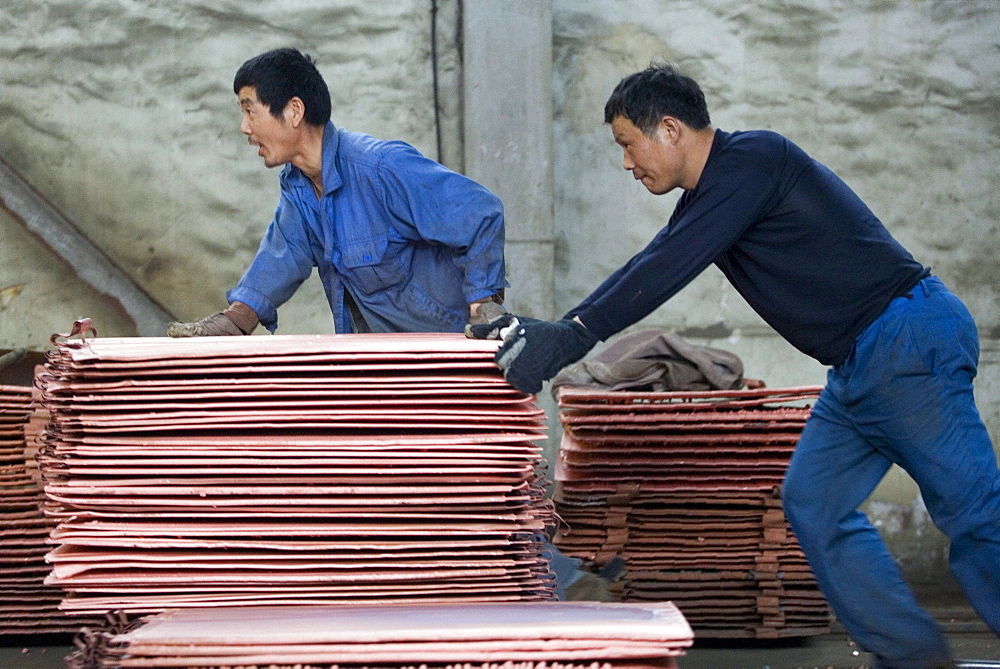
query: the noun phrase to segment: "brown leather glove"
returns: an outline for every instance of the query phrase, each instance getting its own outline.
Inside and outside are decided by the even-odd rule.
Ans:
[[[205,336],[238,336],[250,334],[259,323],[256,313],[247,305],[240,302],[234,302],[225,311],[221,311],[191,323],[172,322],[168,327],[167,335],[174,338]]]
[[[491,321],[508,312],[503,305],[504,297],[504,289],[502,289],[495,294],[488,297],[469,304],[470,314],[468,325],[481,325]]]
[[[468,321],[468,325],[476,325],[488,323],[508,312],[502,304],[489,300],[481,302],[475,303],[479,305]]]

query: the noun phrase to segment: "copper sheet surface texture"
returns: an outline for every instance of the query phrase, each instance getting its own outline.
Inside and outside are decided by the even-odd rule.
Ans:
[[[0,635],[24,635],[78,632],[82,621],[58,610],[63,591],[43,583],[50,569],[45,559],[47,537],[55,522],[45,517],[40,508],[43,496],[29,441],[37,433],[38,421],[32,422],[36,410],[32,388],[0,385],[0,450],[3,454],[0,466]],[[82,622],[98,622],[94,619]]]
[[[829,631],[831,614],[781,510],[780,487],[792,453],[820,387],[684,392],[619,392],[561,388],[558,395],[559,415],[564,431],[556,462],[554,503],[562,524],[553,542],[565,553],[603,564],[618,556],[625,561],[624,573],[611,589],[617,599],[628,602],[674,601],[700,637],[775,637],[818,635]]]
[[[385,601],[534,601],[554,597],[554,578],[542,553],[541,534],[554,523],[539,440],[546,435],[543,413],[533,398],[509,386],[492,360],[498,345],[449,334],[250,337],[71,339],[57,342],[37,380],[41,408],[49,414],[37,456],[44,481],[44,511],[59,524],[51,533],[47,584],[64,589],[63,610],[79,614],[119,609],[135,613],[226,605],[309,604]]]
[[[210,610],[175,610],[82,637],[79,651],[68,659],[68,667],[203,667],[313,664],[327,666],[445,667],[450,666],[488,667],[493,664],[530,663],[531,668],[572,666],[576,663],[593,667],[674,667],[672,658],[682,655],[693,639],[692,630],[674,604],[618,604],[551,601],[519,603],[400,605],[222,608]]]

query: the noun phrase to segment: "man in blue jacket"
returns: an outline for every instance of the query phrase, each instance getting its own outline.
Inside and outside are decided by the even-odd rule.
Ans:
[[[855,641],[877,657],[879,667],[919,668],[952,666],[950,649],[938,625],[917,603],[880,535],[859,509],[894,462],[916,480],[933,521],[951,539],[950,564],[973,606],[994,631],[1000,635],[1000,474],[994,449],[974,402],[972,381],[977,371],[979,346],[975,323],[963,303],[891,236],[879,220],[843,181],[787,139],[770,131],[726,132],[712,128],[702,91],[694,81],[667,66],[651,68],[622,79],[605,106],[605,118],[624,154],[624,167],[654,195],[684,189],[667,226],[641,251],[559,321],[553,323],[505,315],[466,330],[470,336],[505,337],[496,359],[510,382],[524,392],[535,392],[563,367],[582,358],[595,344],[645,317],[714,262],[757,313],[794,346],[830,367],[826,386],[816,404],[791,461],[783,488],[784,509],[826,598]]]
[[[480,323],[501,314],[505,281],[503,208],[500,200],[483,186],[425,157],[405,142],[382,140],[333,126],[329,91],[313,60],[293,48],[269,51],[244,62],[234,78],[234,89],[244,117],[240,128],[268,167],[282,166],[278,208],[253,261],[236,286],[226,294],[230,307],[193,323],[171,323],[168,333],[172,337],[246,335],[262,324],[273,333],[277,327],[277,308],[291,297],[316,266],[332,311],[336,333],[397,332],[461,332],[467,323]],[[548,547],[560,597],[567,587],[592,577],[578,567],[580,562]]]
[[[277,311],[316,267],[333,314],[336,332],[460,332],[468,321],[476,322],[481,308],[497,313],[505,286],[503,209],[500,200],[483,186],[427,158],[404,142],[382,140],[333,126],[328,87],[311,58],[292,48],[268,51],[245,62],[235,76],[234,89],[244,117],[240,128],[268,167],[282,166],[278,207],[251,266],[227,296],[229,308],[194,323],[172,323],[170,336],[247,335],[260,323],[273,333],[278,323]]]

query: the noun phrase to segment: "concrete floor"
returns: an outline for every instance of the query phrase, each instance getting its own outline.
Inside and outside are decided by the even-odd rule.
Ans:
[[[859,669],[871,666],[871,656],[856,647],[838,625],[832,633],[823,636],[773,642],[769,641],[697,642],[687,655],[678,662],[680,669]],[[941,623],[951,644],[956,659],[991,661],[1000,669],[1000,639],[978,617],[971,609],[964,607],[950,607],[930,610]]]
[[[826,635],[795,640],[767,641],[698,641],[678,663],[679,669],[856,669],[870,666],[870,656],[856,648],[841,629],[835,628],[834,632]],[[942,623],[958,659],[992,661],[1000,669],[1000,639],[989,630],[970,609],[960,606],[932,609],[932,613]],[[72,639],[67,636],[0,638],[0,669],[64,669],[66,655],[72,651]]]

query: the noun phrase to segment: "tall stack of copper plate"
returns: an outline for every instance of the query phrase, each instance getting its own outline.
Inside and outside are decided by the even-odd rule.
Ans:
[[[565,523],[553,541],[564,553],[603,564],[618,556],[626,563],[623,575],[614,590],[622,601],[674,601],[700,637],[778,637],[814,635],[829,631],[830,611],[781,510],[780,487],[792,453],[820,387],[694,392],[609,392],[561,387],[557,401],[564,432],[556,468],[555,510]]]
[[[42,491],[37,479],[32,476],[26,461],[26,428],[33,409],[31,388],[0,385],[0,635],[21,635],[77,632],[81,624],[79,619],[69,617],[58,609],[62,590],[43,584],[49,569],[44,557],[47,550],[46,539],[55,522],[44,516],[40,508]]]
[[[316,667],[462,669],[669,669],[677,666],[674,660],[692,643],[692,631],[682,616],[671,603],[651,605],[568,602],[533,602],[529,603],[368,606],[261,607],[169,611],[120,629],[111,628],[82,634],[78,651],[68,658],[68,669],[218,667],[267,667],[275,669]]]
[[[191,607],[368,602],[513,601],[550,599],[554,593],[553,576],[541,552],[540,534],[552,521],[551,501],[545,500],[541,448],[533,442],[545,436],[544,415],[533,399],[508,385],[492,361],[497,345],[444,334],[255,337],[72,339],[58,341],[40,381],[51,420],[40,456],[48,513],[60,521],[53,533],[49,582],[69,592],[61,607],[70,612],[148,612]]]

